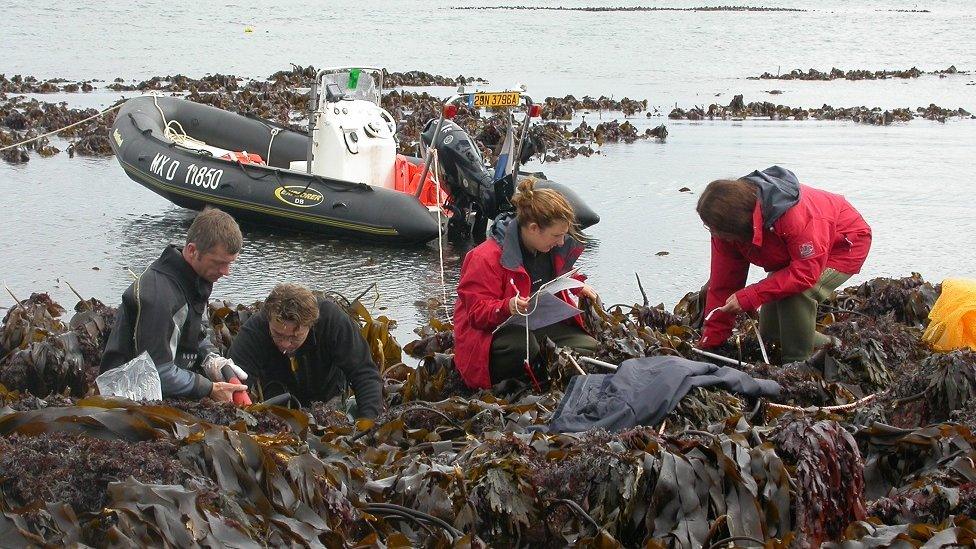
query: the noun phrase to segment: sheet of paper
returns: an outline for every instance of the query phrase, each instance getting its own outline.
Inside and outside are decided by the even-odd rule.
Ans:
[[[555,294],[565,290],[583,287],[585,283],[573,278],[566,278],[560,277],[542,285],[536,293],[539,294],[544,293]]]
[[[583,283],[571,277],[578,272],[579,268],[575,268],[541,285],[536,293],[546,291],[553,294],[568,288],[581,287]],[[570,286],[563,286],[568,284]]]
[[[518,315],[513,315],[500,325],[495,331],[509,325],[524,326],[528,324],[529,330],[534,330],[548,326],[569,318],[581,313],[581,310],[569,304],[550,293],[541,290],[534,297],[530,299],[528,316]]]

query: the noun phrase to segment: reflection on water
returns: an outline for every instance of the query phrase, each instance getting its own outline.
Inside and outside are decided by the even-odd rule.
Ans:
[[[426,299],[432,296],[439,304],[446,291],[449,298],[457,283],[457,277],[464,248],[445,243],[444,255],[445,287],[440,282],[439,254],[435,242],[426,246],[403,248],[368,243],[331,240],[314,235],[242,223],[245,245],[229,276],[215,284],[214,297],[232,296],[234,300],[247,302],[264,298],[274,285],[283,282],[297,282],[319,290],[337,292],[351,299],[368,291],[362,301],[372,304],[372,311],[406,322],[403,328],[407,332],[415,326],[414,318],[427,318],[430,312]],[[123,225],[119,261],[126,265],[145,267],[158,256],[165,242],[182,243],[196,212],[172,207],[161,214],[146,214],[126,220]]]

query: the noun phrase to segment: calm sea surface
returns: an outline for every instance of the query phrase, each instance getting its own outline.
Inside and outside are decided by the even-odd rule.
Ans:
[[[745,77],[794,69],[945,69],[976,70],[976,4],[966,1],[894,2],[748,2],[689,0],[647,3],[602,2],[512,3],[575,6],[647,5],[677,7],[736,4],[802,8],[808,12],[606,12],[455,10],[474,2],[216,2],[128,1],[39,3],[6,0],[0,43],[0,73],[83,79],[144,79],[154,75],[224,73],[263,78],[292,64],[321,66],[363,64],[449,75],[482,76],[501,88],[524,82],[535,98],[565,94],[645,98],[665,116],[672,107],[728,103],[734,95],[798,106],[963,107],[976,113],[976,74],[853,82],[754,81]],[[600,156],[526,166],[573,187],[603,216],[594,228],[581,264],[607,303],[639,301],[634,274],[638,273],[652,301],[673,305],[684,293],[700,286],[707,277],[708,237],[693,209],[698,193],[711,179],[741,175],[776,163],[794,170],[804,182],[846,195],[875,228],[872,255],[854,283],[876,276],[904,276],[915,270],[931,280],[976,274],[976,218],[972,190],[976,180],[976,120],[922,121],[876,128],[847,122],[714,121],[690,122],[640,116],[631,121],[641,127],[667,123],[669,140],[605,146]],[[193,215],[127,179],[115,159],[70,159],[63,153],[16,166],[0,162],[0,277],[18,297],[47,290],[65,305],[75,302],[67,284],[114,305],[131,279],[125,268],[141,272],[166,243],[181,241]],[[213,296],[239,301],[261,299],[278,281],[293,281],[354,296],[375,281],[380,295],[372,310],[398,319],[401,343],[429,314],[425,299],[453,293],[463,249],[445,248],[446,288],[441,287],[437,246],[404,249],[340,242],[247,226],[243,252],[230,277],[218,283]],[[81,106],[108,106],[119,94],[100,92],[41,97]],[[622,117],[620,113],[585,113],[587,123]],[[4,291],[0,307],[13,302]]]

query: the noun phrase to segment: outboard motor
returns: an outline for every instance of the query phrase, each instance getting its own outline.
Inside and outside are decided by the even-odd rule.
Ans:
[[[501,187],[506,186],[502,180],[497,186],[491,171],[486,167],[479,149],[470,136],[459,126],[451,120],[444,120],[436,141],[432,146],[433,137],[437,124],[437,119],[432,119],[425,126],[421,136],[426,147],[434,146],[438,153],[439,163],[443,168],[450,193],[454,200],[454,212],[449,229],[453,236],[465,238],[473,232],[466,215],[471,212],[475,213],[474,231],[475,241],[483,240],[487,222],[508,206],[511,193],[506,194]]]

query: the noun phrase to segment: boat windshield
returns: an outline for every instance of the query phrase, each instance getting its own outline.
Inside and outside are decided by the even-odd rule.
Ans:
[[[322,87],[330,83],[335,83],[344,91],[347,98],[370,101],[378,105],[380,104],[382,92],[380,81],[381,76],[378,70],[372,69],[346,68],[322,74]]]

